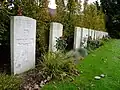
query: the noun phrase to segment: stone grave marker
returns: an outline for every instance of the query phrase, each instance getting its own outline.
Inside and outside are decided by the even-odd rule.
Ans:
[[[88,36],[91,36],[92,40],[94,39],[94,30],[90,29],[88,29]]]
[[[82,31],[80,27],[75,27],[74,38],[74,49],[76,49],[80,48],[81,44],[82,36]]]
[[[91,36],[91,29],[88,29],[88,36]]]
[[[100,34],[99,36],[99,31],[95,31],[96,35],[96,39],[99,39],[100,37],[99,38]]]
[[[103,36],[105,37],[106,36],[106,32],[102,32]]]
[[[94,30],[94,40],[98,39],[97,38],[97,34],[95,33],[98,31]]]
[[[105,32],[105,35],[108,36],[108,34],[109,33]]]
[[[15,16],[11,17],[11,23],[10,28],[11,26],[10,34],[10,38],[11,42],[10,40],[11,48],[11,72],[14,74],[19,74],[24,72],[30,69],[35,68],[35,56],[36,40],[36,20],[33,19],[28,17],[22,16]]]
[[[103,36],[102,35],[102,31],[99,31],[99,37],[101,40]]]
[[[63,25],[60,23],[52,22],[50,26],[50,30],[49,43],[49,51],[55,52],[56,50],[57,52],[56,46],[55,48],[57,38],[61,37],[63,33]]]
[[[83,46],[86,47],[87,47],[88,34],[88,29],[84,28],[82,28],[83,32],[82,30],[82,42],[84,43]]]
[[[95,31],[93,30],[91,30],[91,34],[92,40],[94,39],[94,35]]]

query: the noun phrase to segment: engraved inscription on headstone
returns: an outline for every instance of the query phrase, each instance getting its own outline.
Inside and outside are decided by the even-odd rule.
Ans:
[[[17,74],[19,74],[35,67],[35,51],[36,35],[36,20],[33,19],[28,17],[22,16],[13,16],[15,17],[11,17],[11,69],[12,73]]]

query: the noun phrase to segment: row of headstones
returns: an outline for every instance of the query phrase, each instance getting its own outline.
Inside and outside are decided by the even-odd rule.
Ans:
[[[108,36],[108,33],[106,32],[94,30],[85,28],[75,27],[74,38],[74,49],[76,49],[82,47],[87,47],[87,41],[89,36],[90,36],[92,40],[101,39],[106,36]],[[55,48],[56,42],[56,38],[58,38],[62,36],[63,32],[63,25],[59,23],[53,22],[52,24],[51,22],[50,32],[50,36],[49,49],[50,51],[54,52],[58,49]],[[84,43],[83,46],[82,45],[81,47],[82,43]]]
[[[36,20],[33,19],[28,17],[22,16],[13,16],[11,19],[11,24],[10,26],[11,30],[10,34],[11,54],[11,70],[13,74],[19,74],[33,68],[35,68],[35,56],[36,40]],[[58,38],[62,36],[63,34],[63,25],[59,23],[54,22],[52,23],[51,23],[50,27],[49,44],[49,51],[51,51],[55,52],[56,50],[55,46],[56,44],[56,38]],[[80,45],[81,40],[89,35],[91,35],[93,39],[94,37],[97,38],[96,36],[101,36],[102,38],[101,34],[104,35],[108,33],[104,32],[98,32],[100,33],[93,31],[95,30],[89,30],[84,28],[76,27],[75,32],[74,44],[74,48],[78,48]]]
[[[80,48],[81,47],[87,47],[87,41],[89,37],[93,40],[101,39],[106,36],[108,36],[108,33],[106,32],[94,30],[85,28],[76,27],[75,29],[74,38],[74,49]],[[83,42],[83,46],[82,45]]]

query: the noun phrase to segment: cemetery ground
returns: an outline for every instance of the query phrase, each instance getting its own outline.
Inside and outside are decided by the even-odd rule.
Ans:
[[[44,90],[120,90],[120,40],[112,40],[108,42],[103,46],[97,49],[91,54],[87,56],[84,60],[80,62],[81,63],[77,65],[78,70],[81,72],[79,76],[73,78],[73,80],[68,79],[61,81],[54,81],[47,84],[41,89]],[[97,80],[96,81],[95,76],[101,76],[99,75],[104,74],[104,77],[99,80]]]
[[[55,80],[57,79],[52,80],[49,82],[39,90],[46,90],[120,90],[120,54],[120,40],[111,40],[107,42],[104,45],[97,49],[86,57],[85,59],[81,61],[77,64],[77,68],[80,73],[80,75],[72,78],[73,79],[68,78],[67,80],[67,78],[60,81],[61,80]],[[28,77],[23,81],[22,81],[24,78],[25,77],[21,78],[16,75],[17,76],[11,76],[3,74],[0,74],[0,90],[25,90],[23,89],[19,89],[19,86],[24,83],[25,84],[29,82],[34,84],[35,80],[42,80],[41,76],[38,75],[34,72],[38,72],[36,71],[32,72],[32,71],[27,74],[26,73],[26,77],[28,74]],[[99,76],[102,74],[105,76],[100,79],[101,80],[97,80],[96,81],[95,76]],[[28,82],[25,82],[25,80],[28,80]],[[41,71],[40,69],[39,71]],[[36,89],[38,90],[40,89]],[[30,73],[32,74],[29,74]]]

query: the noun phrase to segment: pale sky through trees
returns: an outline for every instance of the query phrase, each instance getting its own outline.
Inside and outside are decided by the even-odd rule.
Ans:
[[[100,4],[100,0],[88,0],[88,4],[93,3],[93,2],[98,1]],[[81,12],[82,10],[83,12],[83,4],[85,0],[81,0],[82,2]]]
[[[92,3],[98,0],[89,0],[88,3]],[[100,0],[97,1],[100,2]],[[82,0],[82,1],[83,1],[84,0]]]
[[[49,3],[48,7],[52,9],[56,9],[56,5],[55,0],[48,0],[49,2]],[[98,0],[88,0],[88,4],[92,3]],[[83,5],[84,0],[81,0],[82,2]],[[97,1],[100,2],[100,0]],[[67,1],[69,0],[64,0]]]

